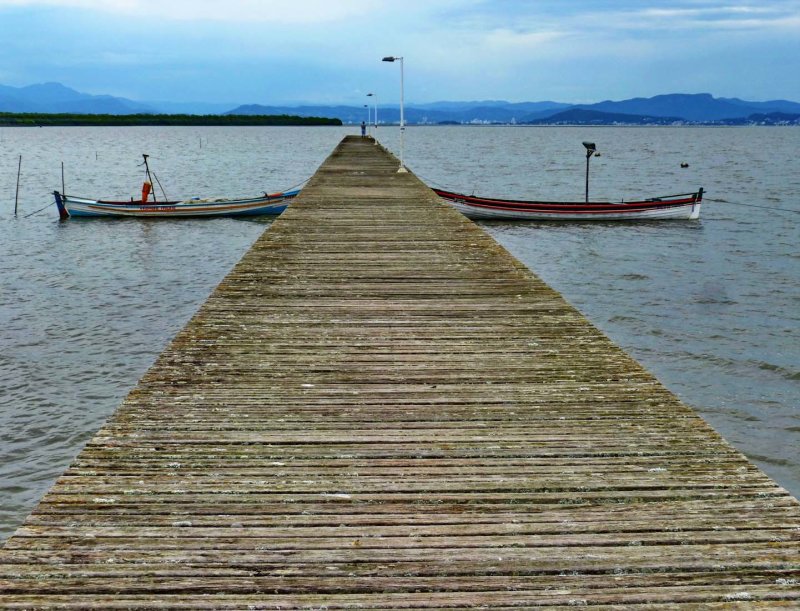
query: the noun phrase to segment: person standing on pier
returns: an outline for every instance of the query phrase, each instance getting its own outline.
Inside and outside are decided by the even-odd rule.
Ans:
[[[361,137],[365,137],[366,133],[366,125],[364,121],[362,121],[361,124]]]

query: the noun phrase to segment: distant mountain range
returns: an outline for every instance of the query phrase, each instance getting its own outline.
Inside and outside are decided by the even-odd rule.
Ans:
[[[0,85],[0,112],[102,114],[119,114],[154,113],[158,111],[151,105],[108,95],[93,95],[82,93],[58,83],[44,83],[19,88]]]
[[[528,124],[615,125],[712,124],[716,125],[779,124],[800,125],[800,103],[784,100],[754,102],[733,98],[716,98],[709,94],[670,94],[617,101],[608,100],[592,104],[571,104],[549,101],[512,103],[500,100],[468,101],[445,101],[423,104],[406,104],[405,119],[408,124]],[[224,114],[259,115],[289,115],[339,118],[343,123],[358,124],[367,119],[367,111],[363,106],[331,105],[286,106],[242,105],[232,109],[227,104],[207,103],[141,102],[113,96],[84,94],[58,83],[46,83],[19,88],[0,85],[0,112],[103,114],[121,115],[147,113]],[[399,108],[396,104],[379,107],[379,123],[399,123]]]
[[[410,124],[531,124],[612,125],[616,124],[637,125],[701,124],[736,125],[749,124],[800,124],[800,103],[783,100],[764,102],[749,102],[735,98],[715,98],[709,94],[668,94],[654,97],[576,105],[549,101],[516,103],[498,101],[484,102],[440,102],[422,105],[410,104],[405,107],[405,121]],[[366,118],[366,109],[346,106],[301,106],[297,107],[246,105],[227,111],[231,114],[296,114],[302,116],[326,116],[337,117],[345,123],[359,123]],[[379,123],[399,123],[399,107],[379,107]]]

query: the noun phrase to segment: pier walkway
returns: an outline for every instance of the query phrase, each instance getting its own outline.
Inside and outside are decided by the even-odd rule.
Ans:
[[[395,609],[488,607],[685,605],[718,608],[753,605],[798,608],[800,597],[800,506],[587,320],[476,226],[442,203],[412,174],[396,174],[397,160],[367,139],[345,138],[292,205],[251,248],[0,551],[0,608]]]

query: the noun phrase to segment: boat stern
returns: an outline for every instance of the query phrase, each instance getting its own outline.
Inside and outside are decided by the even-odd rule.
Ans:
[[[689,219],[692,220],[696,220],[700,218],[700,214],[702,199],[705,190],[701,187],[698,191],[691,209]]]
[[[57,206],[60,218],[62,220],[69,218],[69,213],[65,205],[64,197],[59,191],[53,191],[54,196],[56,205]]]

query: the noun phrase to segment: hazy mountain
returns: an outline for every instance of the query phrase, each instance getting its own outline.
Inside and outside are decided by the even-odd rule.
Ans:
[[[52,82],[17,88],[0,85],[0,112],[68,113],[83,114],[121,114],[152,113],[156,111],[150,106],[123,98],[105,95],[92,95],[79,92],[61,84]]]
[[[545,101],[543,102],[524,102],[508,104],[506,107],[510,109],[533,113],[542,112],[556,111],[568,108],[574,106],[571,104],[554,102],[550,101]]]
[[[1,85],[0,86],[0,111],[5,112],[25,112],[27,103],[18,93],[17,88]]]
[[[680,117],[660,117],[649,115],[639,115],[619,113],[611,113],[581,108],[572,108],[546,117],[527,121],[528,124],[567,125],[609,125],[613,124],[634,125],[666,125],[683,122]]]
[[[668,94],[645,98],[637,98],[620,101],[604,101],[599,103],[577,106],[585,109],[611,113],[617,113],[639,115],[648,115],[658,117],[679,117],[688,121],[697,122],[705,122],[733,118],[744,117],[764,110],[757,107],[744,104],[737,104],[715,98],[709,94]]]
[[[686,124],[685,120],[679,117],[658,117],[650,115],[638,115],[619,113],[611,113],[581,108],[572,108],[546,117],[526,121],[525,124],[538,125],[659,125]],[[779,126],[800,125],[800,113],[791,113],[773,112],[771,113],[756,113],[743,117],[730,118],[714,121],[713,125],[722,125],[739,126],[748,125]]]
[[[746,101],[736,98],[717,98],[720,100],[736,105],[742,106],[750,109],[754,108],[763,113],[800,113],[800,103],[784,100],[774,100],[762,102],[752,102]]]
[[[510,110],[518,113],[523,112],[529,113],[553,109],[563,109],[573,105],[549,101],[535,102],[526,102],[512,103],[505,101],[493,101],[466,101],[462,102],[452,101],[443,101],[424,104],[411,104],[414,108],[447,112],[463,112],[478,108],[500,108]]]

